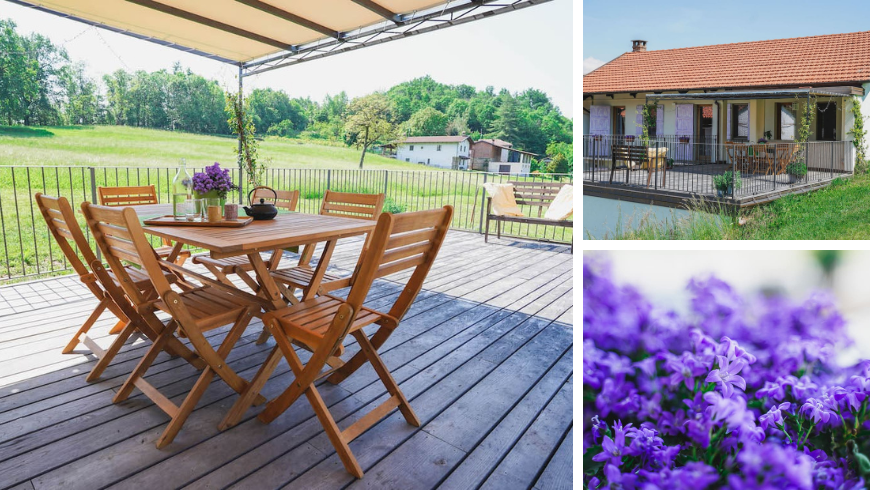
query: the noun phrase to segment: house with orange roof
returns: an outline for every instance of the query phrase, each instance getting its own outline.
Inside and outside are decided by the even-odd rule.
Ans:
[[[870,115],[870,31],[659,50],[651,50],[645,40],[631,40],[631,50],[583,76],[583,165],[584,195],[681,208],[698,196],[736,207],[754,206],[790,193],[811,191],[854,173],[856,154],[854,130],[857,113],[862,121]],[[805,142],[799,138],[801,127],[808,132]]]

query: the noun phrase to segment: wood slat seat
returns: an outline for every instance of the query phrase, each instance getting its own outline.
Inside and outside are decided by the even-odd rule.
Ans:
[[[314,269],[298,266],[294,267],[275,271],[270,275],[278,282],[296,287],[307,288],[312,282],[314,273]],[[350,282],[350,278],[331,273],[327,271],[324,274],[321,282],[322,286],[321,290],[325,288],[331,291],[337,289],[348,286]]]
[[[151,290],[153,287],[147,273],[133,266],[127,266],[125,269],[127,274],[136,286],[142,291]],[[164,275],[167,281],[174,284],[177,280],[177,276],[173,273],[165,270]],[[113,273],[109,271],[110,276],[118,287],[120,287],[120,283]]]
[[[329,295],[323,295],[316,298],[298,303],[278,311],[275,315],[286,335],[294,339],[300,340],[313,350],[317,349],[323,340],[339,307],[346,302],[342,299]],[[363,306],[356,316],[348,332],[350,334],[368,325],[385,320],[398,323],[395,319],[384,313]]]
[[[242,311],[250,306],[250,301],[236,296],[228,292],[211,287],[201,287],[179,293],[178,296],[188,310],[197,327],[204,332],[232,322],[239,316]],[[154,306],[171,315],[173,311],[162,301],[156,301]],[[179,336],[186,336],[183,330],[179,330]]]

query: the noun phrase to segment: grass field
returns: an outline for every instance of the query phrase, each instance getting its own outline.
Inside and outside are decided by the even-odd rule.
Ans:
[[[38,192],[66,197],[76,207],[83,201],[92,201],[97,186],[155,185],[161,202],[169,202],[169,186],[181,158],[185,158],[191,174],[216,161],[231,169],[234,181],[241,181],[234,159],[235,139],[123,127],[0,127],[0,228],[3,232],[0,243],[0,281],[63,273],[68,267],[60,250],[51,238],[31,196]],[[396,213],[435,208],[450,204],[454,207],[453,228],[480,230],[484,181],[507,181],[518,177],[446,170],[401,162],[376,155],[366,155],[366,170],[357,170],[359,153],[351,148],[324,145],[270,137],[261,144],[260,157],[271,159],[261,183],[277,189],[300,189],[299,212],[317,213],[326,189],[349,192],[386,194],[385,211]],[[571,240],[571,230],[559,227],[511,224],[505,224],[503,233],[523,237]],[[244,200],[249,186],[242,178],[243,192],[229,196],[232,201]],[[538,209],[524,206],[526,214],[536,213]]]
[[[857,175],[847,179],[837,179],[828,187],[810,193],[786,196],[766,205],[756,207],[737,216],[729,216],[721,210],[700,209],[694,211],[691,218],[681,220],[664,226],[646,219],[638,229],[619,234],[618,239],[720,239],[769,240],[870,240],[870,175]]]
[[[226,166],[234,166],[237,140],[233,138],[118,126],[19,127],[0,126],[0,165],[41,166],[49,165],[66,166],[112,166],[151,167],[176,166],[183,157],[190,166],[202,167],[216,161]],[[259,153],[262,161],[271,161],[272,167],[357,169],[360,153],[357,149],[274,137],[270,137],[261,142]],[[430,170],[434,167],[407,163],[369,153],[365,159],[365,168],[384,170]]]

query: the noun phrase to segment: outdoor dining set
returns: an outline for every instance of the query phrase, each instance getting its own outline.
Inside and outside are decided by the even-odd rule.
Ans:
[[[300,191],[257,187],[251,197],[264,208],[249,211],[250,217],[236,217],[225,211],[219,220],[182,219],[169,204],[160,204],[154,186],[98,188],[98,204],[85,202],[75,211],[67,199],[38,193],[34,196],[48,228],[81,280],[99,303],[62,352],[70,353],[82,343],[99,359],[85,379],[96,382],[124,345],[136,337],[149,340],[151,345],[114,395],[113,403],[123,402],[137,388],[171,418],[155,444],[159,449],[171,443],[216,375],[239,395],[218,426],[222,431],[238,424],[252,405],[265,405],[257,418],[266,424],[272,421],[305,395],[347,471],[358,478],[364,474],[348,444],[397,408],[409,424],[419,427],[420,421],[377,352],[398,326],[417,296],[445,238],[452,217],[453,207],[398,214],[383,213],[384,194],[362,194],[325,191],[318,215],[295,213]],[[390,395],[384,402],[346,428],[340,429],[314,383],[322,379],[337,385],[368,362]],[[179,405],[144,378],[161,351],[184,360],[202,373]],[[264,326],[257,343],[273,338],[275,346],[252,379],[243,379],[226,361],[254,317],[261,318]],[[339,239],[364,236],[354,272],[344,277],[326,270]],[[362,305],[375,279],[387,276],[402,289],[389,311],[379,311]],[[270,400],[259,394],[283,358],[295,377],[281,394]],[[107,309],[117,318],[110,347],[102,348],[87,335],[89,330]],[[298,264],[282,268],[280,263],[286,249],[299,250]],[[223,341],[215,348],[206,332],[228,326]],[[316,264],[312,264],[318,244],[323,247]],[[204,267],[208,272],[184,266],[189,262]],[[346,296],[330,294],[346,288]],[[151,239],[159,239],[161,245],[153,248]],[[348,335],[356,345],[344,345]],[[90,234],[96,247],[91,246],[86,234]]]
[[[733,142],[725,142],[724,147],[727,164],[736,166],[738,170],[747,173],[769,175],[780,175],[785,173],[789,163],[793,162],[796,153],[800,147],[792,143],[766,143],[752,144]]]

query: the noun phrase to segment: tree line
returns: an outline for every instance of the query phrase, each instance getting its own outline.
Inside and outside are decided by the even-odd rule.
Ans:
[[[257,134],[329,140],[359,146],[365,125],[359,124],[363,114],[377,113],[383,120],[379,127],[383,132],[363,146],[406,136],[467,134],[473,138],[497,138],[509,141],[517,148],[542,155],[555,148],[563,155],[572,144],[573,121],[565,117],[544,92],[533,88],[514,94],[505,89],[497,91],[491,86],[481,90],[469,85],[443,85],[427,76],[396,85],[384,92],[351,100],[345,92],[327,96],[319,102],[306,97],[291,98],[286,92],[270,89],[254,89],[245,97]],[[71,60],[63,47],[38,34],[20,35],[11,20],[0,20],[0,124],[48,125],[112,124],[211,134],[231,134],[225,103],[225,91],[216,80],[207,79],[177,64],[172,69],[151,72],[118,70],[97,80],[87,74],[83,63]]]

